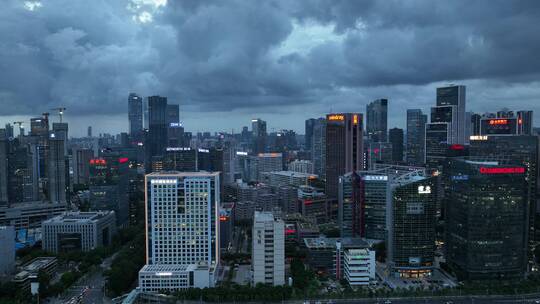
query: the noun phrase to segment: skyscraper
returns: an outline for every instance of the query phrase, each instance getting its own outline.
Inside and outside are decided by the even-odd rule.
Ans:
[[[378,99],[367,105],[366,110],[366,129],[368,137],[371,141],[376,142],[387,142],[387,123],[388,103],[388,99]]]
[[[204,172],[172,172],[170,173],[153,173],[146,175],[146,200],[147,264],[172,264],[183,265],[203,262],[210,266],[216,266],[219,262],[219,249],[218,234],[219,221],[218,215],[220,198],[219,191],[219,174]]]
[[[311,156],[314,168],[314,173],[318,175],[319,177],[324,179],[326,174],[326,118],[319,118],[314,122],[313,129],[312,144],[310,149],[311,151]]]
[[[33,166],[35,155],[31,145],[27,144],[21,143],[21,137],[17,138],[0,138],[0,202],[12,204],[13,203],[29,201],[34,201],[38,199],[39,191],[36,168]]]
[[[432,109],[432,113],[431,122],[446,122],[450,124],[449,129],[449,144],[464,144],[465,142],[466,117],[465,113],[466,93],[466,87],[462,85],[449,85],[451,86],[437,88],[436,93],[436,107]]]
[[[143,101],[141,97],[134,93],[130,93],[128,97],[128,108],[129,130],[129,135],[133,138],[138,138],[143,129]]]
[[[167,122],[170,126],[173,124],[178,124],[180,120],[179,107],[179,105],[177,104],[167,104]]]
[[[533,111],[519,111],[517,112],[518,120],[518,133],[524,135],[533,135]]]
[[[507,109],[503,109],[496,114],[492,113],[485,113],[480,120],[480,135],[532,135],[532,111],[520,111],[516,113]]]
[[[64,142],[63,141],[64,149],[64,155],[67,156],[68,154],[68,148],[67,150],[68,142],[68,123],[60,123],[54,122],[52,126],[52,129],[55,134],[57,138],[61,138]]]
[[[460,159],[454,159],[449,162],[449,166],[445,171],[449,178],[449,188],[445,196],[446,212],[446,259],[448,264],[457,275],[459,280],[479,280],[516,279],[523,278],[527,264],[527,242],[528,220],[527,185],[525,176],[526,168],[521,166],[500,165],[496,162],[473,161]]]
[[[350,172],[340,177],[339,184],[338,217],[338,222],[342,237],[364,237],[369,239],[386,240],[388,229],[387,222],[389,218],[388,212],[389,206],[395,197],[393,192],[395,188],[404,185],[405,181],[418,181],[424,179],[425,174],[424,170],[417,167],[381,164],[372,170]]]
[[[219,208],[219,174],[203,172],[177,172],[175,173],[153,173],[146,175],[146,224],[147,246],[146,263],[153,265],[165,264],[179,265],[196,264],[202,262],[209,266],[215,267],[219,262],[219,220],[218,216]]]
[[[528,199],[527,203],[529,207],[529,237],[531,248],[533,247],[535,242],[540,241],[540,213],[537,209],[537,198],[538,194],[537,189],[538,172],[539,168],[538,164],[539,156],[539,139],[537,136],[517,135],[512,136],[504,135],[490,135],[488,136],[478,136],[471,138],[469,154],[471,159],[480,160],[495,161],[502,165],[515,166],[522,166],[528,169],[525,171],[528,189]]]
[[[404,139],[404,134],[403,129],[397,128],[393,128],[389,130],[389,142],[391,143],[392,147],[392,161],[395,162],[401,162],[403,161]]]
[[[220,196],[219,173],[187,172],[172,172],[168,173],[152,173],[145,176],[146,192],[145,196],[146,222],[146,264],[139,273],[139,285],[143,291],[157,292],[162,289],[176,290],[194,287],[200,288],[213,286],[215,270],[219,263],[219,216]]]
[[[43,117],[35,118],[31,118],[30,123],[31,126],[30,135],[37,136],[45,137],[45,139],[48,135],[49,129],[49,125],[48,114],[46,115],[41,116]]]
[[[129,178],[128,173],[129,159],[120,153],[115,151],[104,151],[99,158],[94,158],[89,160],[89,197],[90,207],[92,211],[105,210],[114,211],[116,218],[116,225],[121,226],[128,225],[129,215]]]
[[[60,202],[58,203],[66,202],[66,161],[64,151],[64,141],[61,137],[57,137],[55,133],[51,132],[49,136],[49,140],[48,169],[48,197],[51,202]]]
[[[72,148],[73,166],[73,184],[88,184],[89,179],[89,175],[90,161],[93,157],[93,152],[91,149],[83,148]]]
[[[254,154],[263,153],[265,152],[266,148],[267,131],[266,122],[258,118],[256,119],[252,119],[252,141],[253,139],[252,146],[252,151]]]
[[[427,115],[423,114],[420,109],[408,109],[407,112],[407,157],[407,161],[410,165],[423,166],[425,162],[425,127],[427,120]]]
[[[163,154],[167,144],[167,98],[159,96],[150,96],[148,99],[149,125],[149,129],[146,148],[147,150],[147,159],[148,163],[146,165],[148,172],[151,166],[151,161],[152,157],[159,156]]]
[[[471,126],[471,136],[475,136],[480,135],[480,127],[481,119],[482,115],[475,113],[474,112],[471,116],[471,122],[470,120]]]
[[[435,257],[436,225],[436,194],[435,187],[436,183],[434,177],[428,178],[418,175],[415,171],[392,179],[392,188],[391,200],[386,211],[388,221],[387,225],[388,233],[387,243],[388,253],[387,259],[390,270],[397,278],[417,278],[429,276],[434,269]]]
[[[446,157],[449,145],[450,129],[450,124],[442,122],[438,122],[436,123],[430,123],[426,124],[425,129],[425,162],[427,167],[433,170],[437,170],[441,166],[443,162]]]
[[[312,146],[312,142],[314,125],[318,119],[312,118],[305,120],[305,146],[306,150],[311,150]]]
[[[338,185],[339,177],[346,173],[363,169],[364,163],[363,150],[363,118],[361,113],[336,113],[326,115],[326,195],[330,198],[338,198]]]

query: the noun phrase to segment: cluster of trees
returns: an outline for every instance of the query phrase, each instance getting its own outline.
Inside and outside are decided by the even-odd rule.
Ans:
[[[58,282],[51,284],[51,276],[44,271],[40,271],[38,274],[38,280],[40,285],[39,290],[39,296],[43,299],[52,296],[56,296],[60,294],[78,280],[84,273],[76,270],[72,270],[64,273]]]
[[[307,268],[305,266],[301,259],[297,258],[292,258],[290,266],[290,270],[293,283],[294,290],[296,295],[304,297],[319,294],[319,283],[314,272]]]
[[[179,300],[200,300],[208,302],[249,301],[277,301],[288,300],[292,298],[293,292],[292,288],[287,286],[269,286],[262,284],[258,284],[254,287],[232,284],[229,286],[223,287],[207,288],[201,289],[197,288],[193,288],[177,292],[175,295]]]
[[[5,283],[0,282],[0,304],[10,304],[29,303],[33,300],[29,293],[23,292],[22,290],[18,289],[16,284],[10,281],[4,282]]]
[[[232,264],[244,264],[249,260],[251,260],[251,255],[252,254],[239,252],[235,253],[231,252],[227,252],[221,255],[221,261],[222,259],[225,263]]]
[[[319,225],[319,227],[321,234],[322,234],[329,238],[340,237],[340,230],[338,226],[336,224],[332,223],[327,223]]]
[[[106,282],[106,288],[107,294],[113,297],[119,296],[132,289],[134,283],[138,277],[138,271],[145,265],[145,236],[141,227],[140,227],[135,234],[132,240],[127,243],[118,253],[111,263],[111,269],[105,272]]]

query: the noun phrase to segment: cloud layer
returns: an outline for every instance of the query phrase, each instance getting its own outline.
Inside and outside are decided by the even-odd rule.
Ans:
[[[181,106],[186,126],[192,130],[223,130],[247,124],[250,116],[266,117],[274,127],[294,128],[301,132],[304,119],[331,111],[364,111],[365,104],[374,98],[387,97],[391,102],[390,125],[402,125],[404,107],[428,108],[434,101],[435,86],[450,82],[468,84],[468,109],[480,112],[497,109],[503,106],[516,109],[532,109],[539,113],[540,40],[536,31],[540,26],[540,2],[536,1],[352,1],[326,0],[300,1],[195,1],[138,0],[112,1],[52,0],[32,1],[6,0],[0,13],[0,66],[4,72],[0,78],[0,115],[35,115],[60,105],[66,106],[71,117],[102,117],[104,126],[108,117],[125,115],[128,92],[136,92],[144,96],[155,94],[164,95]],[[201,123],[201,115],[216,118]]]

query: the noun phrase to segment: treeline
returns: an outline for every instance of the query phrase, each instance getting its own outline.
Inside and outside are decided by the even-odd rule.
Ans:
[[[259,302],[266,301],[279,301],[292,299],[293,293],[293,288],[286,286],[270,286],[259,284],[255,287],[243,286],[234,284],[228,287],[203,288],[205,289],[194,288],[188,289],[175,293],[175,296],[180,300],[200,300],[208,302],[249,301],[255,301]]]
[[[119,296],[131,290],[138,277],[138,273],[145,263],[145,236],[144,232],[141,228],[130,242],[129,242],[120,250],[111,263],[111,269],[105,272],[106,282],[106,294],[113,297]]]

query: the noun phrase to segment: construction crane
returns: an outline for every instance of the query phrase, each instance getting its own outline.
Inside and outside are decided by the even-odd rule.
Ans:
[[[64,107],[60,107],[56,108],[52,108],[51,110],[53,110],[58,111],[58,112],[60,123],[62,123],[62,120],[64,112],[67,109]]]

